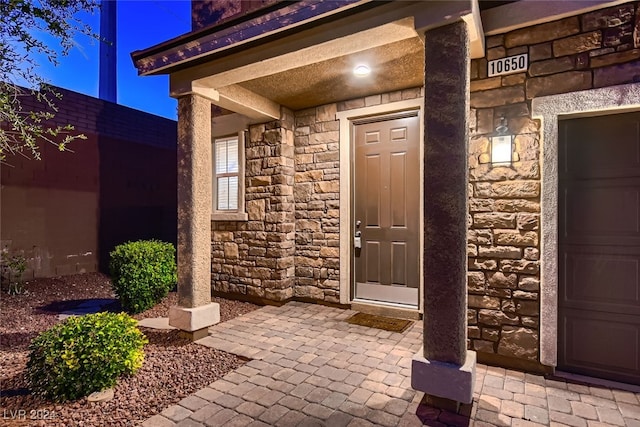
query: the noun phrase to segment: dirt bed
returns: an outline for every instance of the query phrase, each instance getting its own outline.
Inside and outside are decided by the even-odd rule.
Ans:
[[[82,300],[114,298],[108,277],[98,273],[90,273],[29,281],[25,286],[26,293],[18,295],[9,295],[3,292],[0,296],[0,425],[71,426],[131,426],[140,424],[144,420],[221,377],[244,363],[241,359],[233,355],[205,347],[180,338],[177,331],[163,331],[140,328],[150,341],[145,348],[145,362],[134,377],[121,378],[115,388],[115,398],[109,402],[91,403],[85,398],[77,401],[60,404],[51,403],[29,393],[24,375],[30,341],[40,332],[59,322],[58,313],[72,308]],[[221,305],[221,320],[224,321],[259,308],[252,304],[236,301],[214,298]],[[166,317],[170,306],[177,304],[177,295],[171,292],[161,303],[146,312],[133,316],[138,319],[150,317]],[[108,307],[113,311],[120,311],[116,303]]]

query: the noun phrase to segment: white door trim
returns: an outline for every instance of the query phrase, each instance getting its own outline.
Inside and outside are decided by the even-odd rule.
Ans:
[[[636,110],[640,109],[640,83],[629,84],[536,98],[532,102],[532,117],[541,120],[542,158],[541,209],[541,249],[540,296],[540,363],[549,366],[557,366],[558,326],[558,185],[558,119],[587,116]]]
[[[340,166],[340,250],[340,304],[350,304],[352,300],[350,281],[351,275],[351,253],[350,249],[352,228],[351,219],[351,201],[352,197],[351,178],[353,157],[352,152],[352,120],[410,110],[418,110],[420,125],[420,158],[423,158],[424,135],[423,122],[423,112],[424,98],[420,98],[348,110],[336,113],[336,118],[340,123],[340,132],[339,136],[340,152],[339,162]],[[420,187],[421,191],[420,202],[420,271],[422,271],[423,259],[423,201],[423,162],[420,161]],[[423,291],[423,276],[420,274],[419,311],[423,311],[422,295]]]

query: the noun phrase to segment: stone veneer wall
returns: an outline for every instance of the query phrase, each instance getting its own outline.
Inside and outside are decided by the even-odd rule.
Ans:
[[[335,303],[339,302],[339,279],[340,227],[339,220],[340,176],[339,153],[340,148],[339,133],[339,121],[334,119],[336,112],[390,103],[421,97],[421,88],[415,88],[369,96],[303,110],[296,112],[295,162],[296,168],[295,180],[296,252],[295,263],[296,278],[295,297],[306,298]]]
[[[540,204],[541,178],[540,123],[531,118],[531,99],[540,96],[564,93],[640,81],[640,2],[631,2],[616,6],[486,38],[486,58],[472,61],[471,102],[471,136],[469,149],[470,185],[470,227],[468,237],[469,271],[469,306],[468,315],[470,347],[476,351],[537,361],[539,357],[540,245]],[[489,138],[502,116],[507,119],[510,131],[516,135],[515,150],[521,158],[509,167],[493,167],[479,162],[480,155],[488,152]],[[529,67],[526,73],[487,78],[487,61],[522,53],[529,53]]]
[[[239,294],[276,301],[286,300],[294,296],[295,272],[294,266],[295,234],[293,189],[294,183],[294,118],[291,112],[283,108],[281,120],[250,126],[245,143],[246,168],[245,173],[245,196],[248,221],[212,221],[212,287],[214,291]]]
[[[349,100],[294,112],[283,110],[282,120],[250,127],[245,146],[246,167],[245,196],[248,221],[212,221],[212,289],[217,292],[236,294],[277,301],[293,298],[339,303],[339,229],[339,171],[339,121],[335,120],[336,112],[417,98],[421,96],[421,88],[415,88]]]
[[[472,61],[469,160],[470,193],[468,246],[469,262],[469,347],[476,351],[535,361],[539,359],[540,293],[540,207],[541,175],[540,123],[531,118],[531,98],[640,81],[640,2],[632,2],[487,38],[486,58]],[[421,89],[415,88],[325,105],[292,113],[285,111],[283,120],[251,127],[246,146],[246,195],[249,222],[213,222],[212,263],[212,286],[213,290],[281,301],[293,297],[339,303],[339,124],[335,119],[336,112],[420,97]],[[493,167],[479,162],[480,155],[488,152],[489,137],[502,117],[506,117],[511,132],[516,135],[515,150],[520,158],[509,167]],[[487,78],[487,60],[528,52],[530,65],[526,73]]]
[[[335,120],[337,105],[336,103],[296,112],[295,147],[295,163],[296,167],[294,192],[296,225],[296,250],[295,265],[296,281],[295,296],[338,303],[339,297],[339,121]]]

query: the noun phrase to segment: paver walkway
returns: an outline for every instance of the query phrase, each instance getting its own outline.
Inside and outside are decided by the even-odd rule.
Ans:
[[[481,365],[477,366],[477,377],[473,405],[464,405],[463,416],[420,404],[424,394],[410,388],[411,357],[421,347],[422,323],[418,322],[401,334],[349,324],[343,321],[355,312],[317,305],[292,302],[280,307],[265,307],[211,328],[211,335],[198,343],[253,359],[245,365],[144,422],[144,426],[347,426],[381,425],[386,426],[536,426],[540,425],[589,427],[606,426],[640,427],[640,394],[549,380],[540,376]]]

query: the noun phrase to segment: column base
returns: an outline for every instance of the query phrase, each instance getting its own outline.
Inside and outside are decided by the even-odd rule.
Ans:
[[[218,303],[211,303],[209,304],[193,308],[189,308],[176,306],[170,308],[169,317],[169,325],[186,332],[193,332],[205,329],[220,322],[220,307]]]
[[[197,341],[208,336],[209,334],[208,326],[207,328],[203,328],[199,330],[190,332],[181,330],[179,332],[179,336],[188,340],[193,341]]]
[[[431,396],[447,399],[467,404],[472,402],[475,383],[476,353],[473,351],[467,351],[465,363],[461,366],[449,363],[427,360],[423,355],[423,347],[413,358],[412,361],[411,384],[413,389],[423,392]]]

